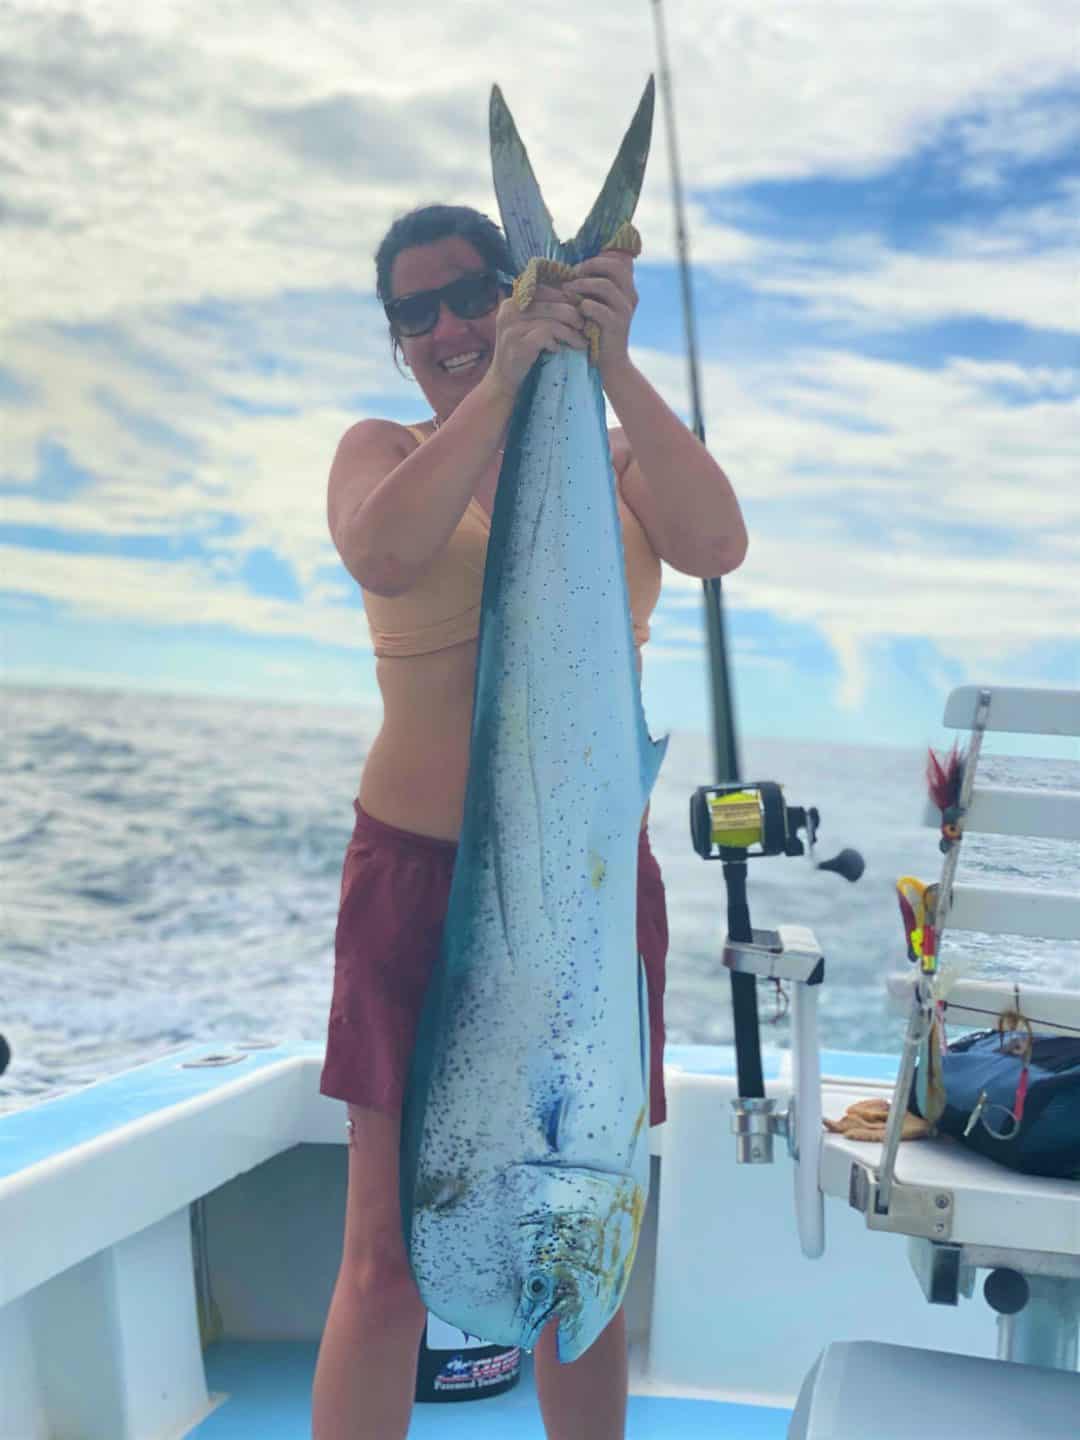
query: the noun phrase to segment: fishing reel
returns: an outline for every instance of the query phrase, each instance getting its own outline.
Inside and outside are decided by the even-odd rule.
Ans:
[[[732,1103],[731,1127],[735,1136],[737,1163],[764,1164],[773,1162],[773,1140],[783,1138],[793,1159],[814,1153],[821,1126],[816,1020],[817,995],[825,973],[825,959],[810,929],[800,925],[783,925],[771,932],[752,928],[747,892],[747,860],[771,856],[807,856],[816,869],[833,872],[854,883],[866,867],[860,853],[847,847],[831,859],[816,863],[814,854],[820,820],[817,808],[788,805],[781,786],[774,782],[734,783],[699,787],[689,800],[692,846],[703,859],[722,861],[727,903],[727,933],[722,960],[731,977],[738,1092]],[[775,1100],[765,1096],[756,991],[758,979],[774,983],[779,995],[792,988],[793,1062],[800,1094],[818,1097],[798,1110],[794,1096],[785,1111],[777,1111]],[[798,1223],[805,1254],[820,1255],[823,1242],[823,1215],[814,1165],[797,1166]]]
[[[820,820],[818,808],[790,806],[785,801],[782,787],[776,782],[763,781],[698,787],[690,799],[690,823],[693,846],[701,858],[735,862],[747,859],[780,855],[813,857]],[[865,867],[861,855],[847,847],[831,859],[817,863],[815,868],[836,873],[853,882],[860,877]],[[798,835],[805,831],[805,843]]]

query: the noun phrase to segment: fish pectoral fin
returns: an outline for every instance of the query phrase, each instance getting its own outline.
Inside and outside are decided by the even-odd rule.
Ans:
[[[640,1036],[640,1052],[642,1083],[647,1096],[649,1092],[650,1082],[650,1030],[648,994],[646,974],[643,957],[638,953],[638,1001]]]
[[[568,1137],[569,1119],[573,1106],[573,1096],[569,1093],[565,1092],[549,1102],[543,1108],[541,1118],[544,1135],[549,1147],[554,1153],[559,1154],[564,1151]]]

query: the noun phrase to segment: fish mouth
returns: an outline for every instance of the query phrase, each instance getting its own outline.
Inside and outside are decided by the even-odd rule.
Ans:
[[[558,1314],[558,1302],[555,1302],[543,1313],[538,1317],[532,1318],[523,1329],[519,1343],[522,1348],[530,1352],[534,1349],[542,1332],[551,1319]]]
[[[568,1325],[563,1303],[565,1297],[559,1297],[540,1315],[530,1319],[522,1331],[518,1343],[522,1349],[532,1352],[545,1328],[554,1319],[558,1320],[556,1347],[560,1362],[566,1363],[577,1359],[589,1346],[580,1344],[581,1327],[578,1323]]]
[[[555,1277],[549,1270],[538,1270],[534,1269],[524,1277],[520,1294],[517,1314],[520,1337],[519,1344],[528,1351],[533,1349],[546,1325],[558,1315],[565,1298]]]

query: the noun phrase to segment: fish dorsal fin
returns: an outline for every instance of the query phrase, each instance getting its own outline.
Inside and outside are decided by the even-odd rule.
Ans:
[[[637,109],[598,197],[577,235],[563,246],[563,258],[567,263],[575,264],[598,253],[611,239],[620,226],[630,220],[634,214],[642,185],[651,141],[655,94],[655,79],[650,75]]]
[[[664,736],[657,740],[650,738],[642,713],[641,725],[642,741],[640,764],[641,768],[642,806],[646,803],[651,793],[668,748],[669,736]]]
[[[489,112],[490,141],[494,186],[505,233],[516,269],[520,271],[535,256],[553,259],[560,258],[561,246],[526,151],[506,102],[498,85],[493,85],[491,94]]]

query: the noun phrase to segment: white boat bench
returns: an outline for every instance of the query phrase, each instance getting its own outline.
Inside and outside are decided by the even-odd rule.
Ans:
[[[998,1312],[997,1360],[896,1345],[843,1341],[828,1345],[803,1383],[789,1431],[790,1440],[920,1440],[927,1435],[1036,1434],[1043,1440],[1073,1440],[1080,1431],[1080,1375],[1077,1370],[1080,1323],[1080,1181],[1035,1177],[1008,1169],[946,1136],[880,1145],[825,1132],[816,1153],[819,1193],[861,1210],[869,1229],[907,1236],[910,1263],[929,1303],[951,1305],[972,1294],[977,1270],[990,1272],[983,1294]],[[963,830],[1080,842],[1080,792],[980,786],[974,775],[983,731],[1080,736],[1080,692],[966,687],[953,692],[945,709],[945,725],[973,731],[968,760],[970,790]],[[1080,894],[952,884],[948,868],[940,886],[948,929],[1072,940],[1080,938]],[[1080,1033],[1080,993],[964,978],[947,993],[948,1020],[964,1028],[992,1028],[995,1016],[1018,1009],[1038,1033]],[[908,1041],[917,1033],[917,975],[890,976],[889,993],[912,1015]],[[908,1043],[889,1107],[895,1117],[906,1109],[916,1046]],[[837,1120],[864,1093],[833,1087],[822,1092],[823,1114]],[[935,809],[926,817],[937,827],[941,817]]]

